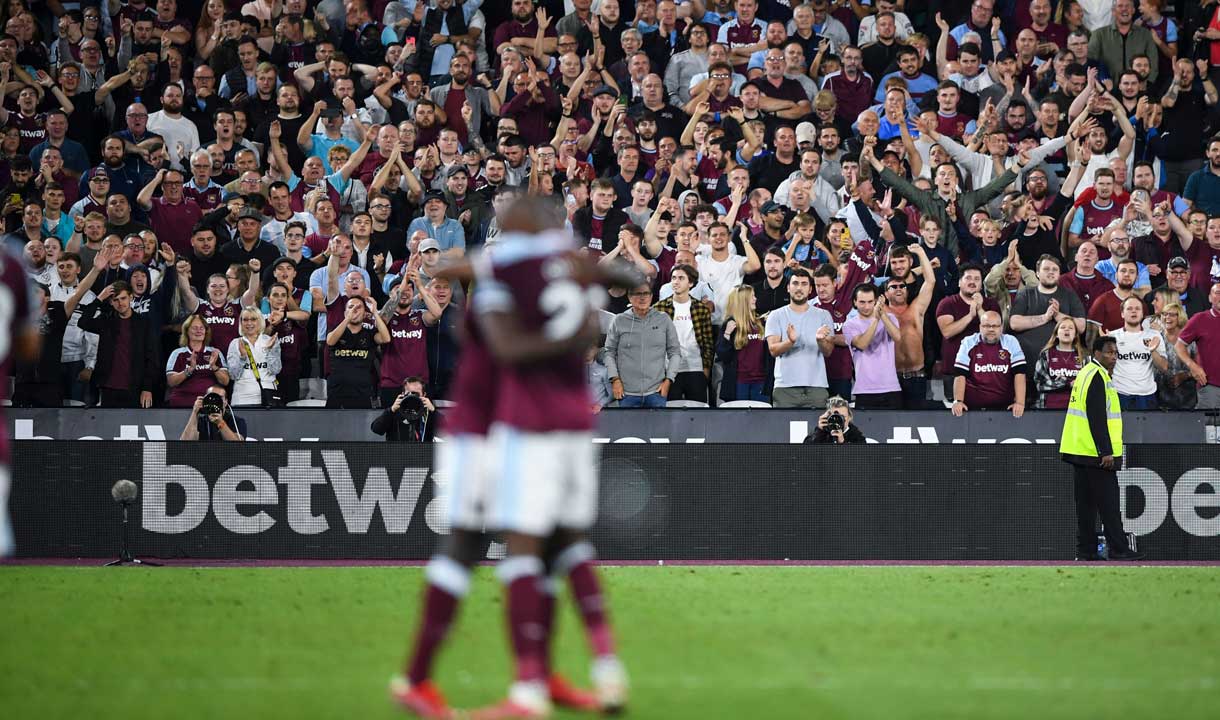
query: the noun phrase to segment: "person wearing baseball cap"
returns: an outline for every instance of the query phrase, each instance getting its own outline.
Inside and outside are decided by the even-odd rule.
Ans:
[[[1189,261],[1185,257],[1177,256],[1170,259],[1167,264],[1165,279],[1167,288],[1178,294],[1180,303],[1189,317],[1209,309],[1210,305],[1206,292],[1189,284],[1191,273]],[[1152,310],[1151,301],[1154,294],[1149,294],[1147,308]]]
[[[407,237],[411,238],[418,232],[437,243],[437,249],[447,256],[460,257],[465,254],[466,242],[465,231],[461,223],[455,218],[445,216],[450,206],[445,193],[430,190],[424,197],[424,214],[412,220],[407,230]]]
[[[259,264],[250,268],[257,273],[274,263],[280,256],[280,250],[274,245],[259,238],[264,216],[252,207],[246,207],[238,214],[237,225],[237,236],[231,241],[223,245],[219,250],[222,256],[234,263],[250,264],[252,260],[257,260]]]
[[[462,225],[467,243],[472,244],[490,216],[490,210],[480,194],[469,192],[470,184],[470,173],[464,162],[457,162],[446,170],[446,188],[444,194],[447,205],[446,216],[455,219]]]

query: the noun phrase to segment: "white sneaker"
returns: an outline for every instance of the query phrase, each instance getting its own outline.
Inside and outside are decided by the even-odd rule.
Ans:
[[[622,664],[616,656],[611,655],[597,658],[593,662],[591,670],[591,680],[596,694],[603,711],[609,714],[615,714],[621,712],[626,708],[629,683],[627,674]]]

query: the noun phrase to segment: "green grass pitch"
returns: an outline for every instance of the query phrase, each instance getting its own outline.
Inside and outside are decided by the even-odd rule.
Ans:
[[[624,567],[603,569],[622,656],[633,678],[631,717],[673,720],[700,718],[1220,718],[1220,572],[1215,568],[1089,566],[1053,567]],[[193,568],[125,569],[0,567],[0,715],[14,720],[64,718],[292,718],[401,718],[386,698],[386,681],[401,663],[414,626],[422,573],[419,568]],[[507,686],[508,658],[499,588],[483,568],[439,663],[438,680],[457,707],[496,701]],[[575,615],[564,600],[556,664],[584,685],[589,658]]]

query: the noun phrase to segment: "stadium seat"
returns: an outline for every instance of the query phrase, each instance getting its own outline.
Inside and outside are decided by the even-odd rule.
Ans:
[[[738,400],[720,403],[717,407],[726,409],[743,408],[771,408],[770,404],[761,401],[747,400]]]
[[[677,400],[673,401],[669,401],[665,404],[667,408],[706,408],[710,407],[707,403],[690,400]]]
[[[431,402],[438,408],[450,408],[458,406],[454,401],[442,399],[435,399]]]
[[[64,399],[62,403],[64,407],[86,407],[86,402],[70,399]]]
[[[326,399],[303,399],[301,400],[292,401],[286,404],[287,407],[325,407],[326,403]]]

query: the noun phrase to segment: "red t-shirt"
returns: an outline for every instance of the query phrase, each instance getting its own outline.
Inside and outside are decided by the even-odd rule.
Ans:
[[[1123,298],[1118,297],[1116,289],[1101,295],[1094,300],[1087,316],[1088,320],[1100,326],[1104,334],[1113,330],[1123,328],[1124,324],[1122,317],[1122,308]]]
[[[1197,348],[1197,361],[1207,375],[1208,385],[1220,387],[1220,315],[1213,308],[1207,311],[1198,313],[1191,317],[1179,336],[1179,340],[1185,344],[1195,343]]]

